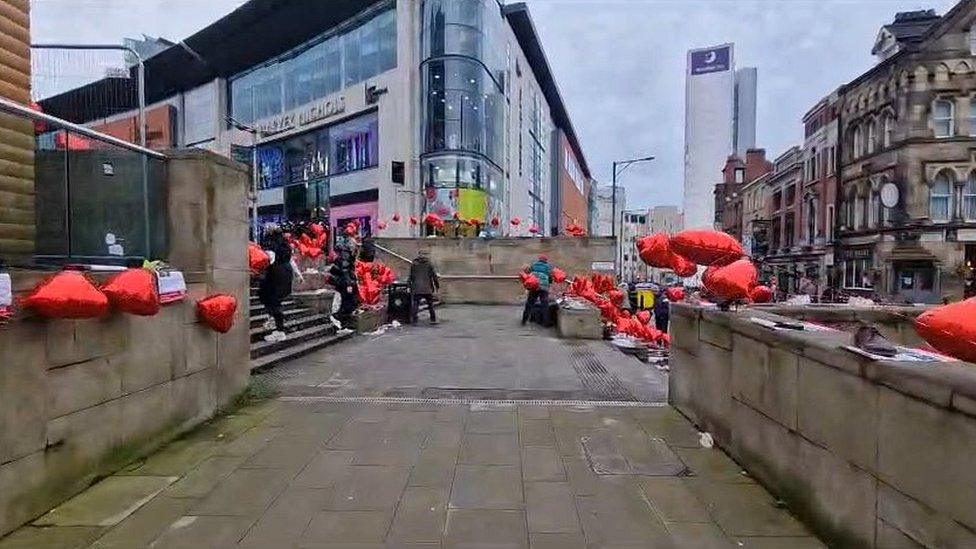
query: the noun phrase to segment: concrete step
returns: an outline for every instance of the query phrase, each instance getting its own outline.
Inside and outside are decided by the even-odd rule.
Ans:
[[[265,313],[267,308],[262,304],[258,303],[256,304],[250,304],[250,312],[252,316]],[[282,308],[285,310],[295,307],[298,303],[294,300],[286,300],[282,302]]]
[[[330,323],[329,316],[321,314],[314,314],[307,316],[299,316],[290,318],[286,317],[285,326],[288,331],[292,332],[301,330],[318,325]],[[263,323],[250,328],[250,337],[252,342],[262,342],[264,337],[274,330],[267,330],[263,327]]]
[[[310,339],[298,344],[284,348],[275,352],[257,357],[251,359],[251,370],[252,374],[267,370],[279,364],[305,355],[330,346],[350,338],[355,333],[350,333],[339,335],[334,333],[327,336]]]
[[[326,321],[307,328],[293,332],[287,334],[287,338],[282,341],[269,342],[262,340],[251,344],[250,349],[250,355],[252,359],[267,355],[312,339],[326,337],[335,333],[337,329],[330,323]]]
[[[316,314],[313,310],[306,308],[297,307],[282,311],[285,318],[286,325],[288,321],[310,316]],[[256,314],[252,310],[250,317],[250,326],[252,329],[263,325],[263,324],[269,317],[268,313]]]

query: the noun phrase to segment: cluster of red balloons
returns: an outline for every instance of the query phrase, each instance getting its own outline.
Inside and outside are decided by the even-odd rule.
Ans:
[[[593,275],[589,277],[575,277],[566,294],[579,297],[593,304],[600,310],[603,320],[611,324],[618,333],[630,335],[641,340],[666,347],[670,346],[670,340],[669,336],[650,325],[651,315],[646,311],[640,311],[634,317],[628,312],[619,308],[624,296],[623,292],[613,286],[613,278],[607,275]]]
[[[130,268],[114,276],[100,289],[83,272],[70,270],[63,271],[38,284],[29,295],[20,300],[20,305],[43,317],[53,319],[76,319],[99,318],[107,315],[112,308],[125,313],[141,316],[154,316],[162,309],[155,272],[141,268]],[[199,318],[206,325],[224,334],[232,328],[236,307],[236,297],[218,294],[201,299],[197,304]]]
[[[360,303],[367,305],[374,305],[379,303],[383,289],[396,281],[395,273],[387,266],[377,261],[369,262],[357,261],[354,268],[357,279]]]

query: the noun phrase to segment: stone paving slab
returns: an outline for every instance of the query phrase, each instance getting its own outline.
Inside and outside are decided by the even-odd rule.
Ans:
[[[820,548],[822,544],[720,450],[700,447],[696,428],[670,407],[610,407],[584,403],[514,404],[493,402],[381,401],[291,400],[284,398],[256,404],[214,421],[86,491],[61,507],[78,511],[41,517],[50,526],[22,528],[0,541],[0,548],[245,547],[506,547],[559,548],[688,547]],[[443,338],[478,335],[480,330],[451,319],[452,309],[445,310],[446,326],[385,336],[404,352],[389,367],[364,373],[380,356],[338,366],[333,357],[313,356],[285,368],[302,372],[288,380],[351,387],[334,382],[355,375],[381,394],[398,386],[428,386],[418,375],[438,377],[444,387],[477,387],[480,379],[528,391],[519,372],[541,362],[546,372],[531,377],[533,384],[552,379],[546,391],[581,389],[569,360],[553,351],[566,343],[544,340],[500,318],[489,319],[494,333],[483,339]],[[646,367],[617,352],[592,352],[624,382],[660,372],[627,372]],[[430,372],[409,364],[392,374],[388,371],[412,358],[428,369],[444,366],[448,372]],[[125,487],[125,498],[107,497]],[[139,474],[147,471],[167,473],[162,477]]]

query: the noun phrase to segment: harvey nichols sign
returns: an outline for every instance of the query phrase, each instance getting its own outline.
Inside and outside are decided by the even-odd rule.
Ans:
[[[304,108],[280,115],[259,123],[259,131],[264,135],[274,135],[294,129],[303,127],[318,121],[338,115],[345,111],[345,97],[341,97],[331,100],[318,102]]]
[[[731,46],[726,45],[703,50],[691,51],[690,56],[691,74],[695,75],[726,71],[730,69],[731,63]]]

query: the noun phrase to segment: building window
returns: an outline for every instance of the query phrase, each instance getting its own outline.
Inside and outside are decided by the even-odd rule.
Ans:
[[[935,137],[951,137],[954,133],[954,106],[952,102],[948,100],[939,100],[934,103],[933,113],[932,117]]]
[[[808,198],[806,216],[807,214],[807,244],[812,245],[815,243],[817,218],[816,201],[816,197],[812,196]]]
[[[870,154],[874,153],[876,149],[877,127],[876,123],[873,119],[868,125],[867,130],[867,153]]]
[[[976,172],[971,172],[965,185],[962,192],[963,210],[963,216],[966,221],[976,221]]]
[[[849,289],[855,289],[868,290],[873,289],[873,282],[871,278],[871,268],[872,262],[870,258],[859,258],[857,259],[849,259],[844,262],[844,288]]]
[[[834,227],[834,205],[827,205],[826,212],[826,239],[828,243],[833,241]]]
[[[336,175],[377,166],[379,158],[378,149],[378,119],[376,112],[329,128],[332,145],[331,167],[330,174]]]
[[[878,227],[881,216],[881,205],[879,192],[872,192],[870,196],[869,215],[869,226],[873,228]]]
[[[835,169],[835,156],[834,154],[835,148],[832,146],[827,149],[827,154],[826,152],[827,159],[826,163],[827,167],[827,172],[826,172],[828,176],[833,174]]]
[[[744,183],[745,177],[745,168],[736,168],[734,176],[735,178],[735,183],[741,184]]]
[[[858,195],[854,197],[853,210],[854,208],[853,217],[853,222],[852,227],[854,230],[863,228],[865,222],[864,215],[864,198]]]
[[[795,242],[795,216],[792,212],[785,215],[784,226],[784,245],[787,249],[793,247]]]
[[[883,118],[883,135],[882,139],[884,149],[891,146],[893,141],[894,119],[891,114],[885,114]]]
[[[969,136],[976,136],[976,97],[972,97],[974,98],[970,98],[969,105],[970,108],[969,113]]]
[[[930,203],[929,207],[931,220],[937,222],[945,222],[949,220],[950,213],[952,210],[951,206],[952,198],[952,178],[944,171],[938,174],[931,186],[930,191]]]
[[[853,132],[852,137],[852,152],[853,158],[860,158],[863,154],[863,148],[864,144],[863,139],[863,134],[862,130],[860,126],[856,126]]]
[[[247,124],[296,109],[395,67],[397,62],[396,41],[396,9],[390,7],[364,21],[358,26],[339,33],[331,31],[245,74],[234,77],[230,82],[231,114],[235,120]]]

